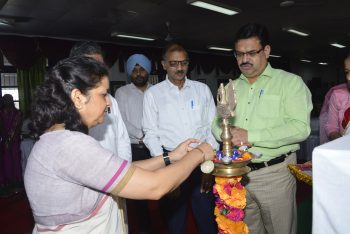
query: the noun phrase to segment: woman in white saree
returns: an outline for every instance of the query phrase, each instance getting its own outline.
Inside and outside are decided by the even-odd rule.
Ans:
[[[88,135],[88,129],[103,122],[106,110],[110,103],[107,94],[109,87],[107,67],[91,58],[73,57],[60,62],[48,73],[44,84],[39,87],[34,98],[32,110],[32,128],[39,138],[29,157],[25,174],[25,186],[35,221],[34,233],[125,233],[121,219],[117,214],[117,206],[113,198],[117,196],[135,199],[158,199],[178,186],[187,178],[195,167],[205,160],[211,160],[214,155],[212,147],[206,143],[200,144],[192,150],[188,145],[194,142],[199,142],[195,139],[188,139],[167,155],[161,155],[147,160],[130,163],[116,156],[111,152],[102,148],[100,144]]]

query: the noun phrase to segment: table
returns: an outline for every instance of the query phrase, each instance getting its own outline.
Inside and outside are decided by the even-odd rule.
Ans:
[[[317,147],[313,150],[313,234],[335,234],[350,233],[350,211],[349,213],[350,201],[349,197],[350,191],[350,134]]]

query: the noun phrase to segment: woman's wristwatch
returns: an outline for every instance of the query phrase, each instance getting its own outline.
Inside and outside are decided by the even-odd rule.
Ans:
[[[166,167],[167,166],[171,164],[170,158],[168,152],[164,152],[166,153],[163,153],[163,159]]]

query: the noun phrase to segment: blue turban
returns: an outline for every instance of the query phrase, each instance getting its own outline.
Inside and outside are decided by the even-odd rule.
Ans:
[[[135,54],[131,56],[130,56],[127,61],[127,74],[130,76],[133,70],[137,64],[144,68],[147,72],[148,73],[150,73],[151,69],[151,62],[145,55],[141,54]]]

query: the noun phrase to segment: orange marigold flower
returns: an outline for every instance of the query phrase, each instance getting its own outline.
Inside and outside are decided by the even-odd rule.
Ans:
[[[227,178],[223,177],[216,177],[215,179],[216,183],[214,189],[214,191],[225,204],[232,207],[239,209],[244,209],[246,205],[246,189],[240,184],[236,184],[241,181],[242,177],[238,176],[238,177]],[[248,226],[242,221],[236,222],[227,218],[222,214],[221,214],[218,206],[216,206],[214,212],[219,229],[219,233],[232,234],[248,234]]]
[[[215,177],[215,180],[216,184],[224,185],[226,183],[234,184],[241,181],[242,177],[241,176],[237,176],[237,177],[228,178],[224,177]]]
[[[222,215],[218,215],[216,218],[216,222],[218,223],[218,228],[224,232],[222,233],[231,234],[248,234],[248,227],[243,221],[237,222],[233,222]]]

